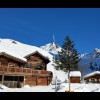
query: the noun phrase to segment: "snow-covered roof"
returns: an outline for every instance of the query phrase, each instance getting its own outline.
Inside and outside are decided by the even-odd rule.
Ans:
[[[0,53],[2,53],[12,56],[25,62],[28,60],[15,54],[11,52],[4,50],[0,50]]]
[[[37,53],[38,54],[44,58],[45,59],[49,61],[47,62],[50,62],[49,57],[45,56],[38,51],[37,50],[32,53],[30,53],[24,57],[27,58],[27,57]]]
[[[70,71],[70,76],[79,77],[81,77],[81,72],[79,71]]]
[[[0,39],[0,50],[3,50],[1,49],[8,51],[9,51],[24,58],[25,56],[34,52],[37,51],[43,55],[43,56],[51,58],[49,59],[52,60],[52,56],[49,52],[48,54],[48,51],[44,51],[44,50],[38,47],[29,45],[27,44],[21,43],[17,41],[10,39]],[[16,43],[16,44],[12,42],[15,41]]]
[[[38,47],[34,46],[33,46],[19,42],[11,39],[1,39],[0,37],[0,50],[5,50],[17,55],[23,58],[27,55],[32,53],[36,51],[37,51],[43,55],[44,57],[48,57],[51,62],[50,61],[47,65],[47,69],[48,71],[52,71],[54,74],[54,66],[52,64],[53,60],[52,62],[53,58],[53,54],[52,56],[49,52],[42,49]]]
[[[85,78],[98,74],[100,75],[100,71],[96,71],[92,72],[84,76],[84,78]]]

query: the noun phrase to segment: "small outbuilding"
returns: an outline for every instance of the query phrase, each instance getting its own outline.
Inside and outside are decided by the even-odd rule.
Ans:
[[[92,72],[84,76],[84,78],[85,82],[90,83],[100,83],[100,71],[96,71]]]
[[[80,83],[81,79],[81,72],[79,71],[71,71],[70,74],[70,83]]]

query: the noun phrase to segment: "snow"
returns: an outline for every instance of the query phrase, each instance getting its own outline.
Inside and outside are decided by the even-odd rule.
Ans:
[[[79,66],[82,71],[82,76],[83,76],[90,73],[95,71],[100,70],[100,49],[96,48],[90,53],[81,54],[80,57],[81,59],[79,63]],[[92,65],[95,69],[96,70],[91,70],[90,67],[90,63],[92,63]]]
[[[100,71],[96,71],[91,73],[90,73],[84,76],[84,78],[92,76],[96,74],[99,74],[100,76]]]
[[[86,58],[88,59],[82,59],[79,63],[79,67],[81,68],[82,72],[82,76],[83,76],[92,72],[97,71],[95,70],[91,70],[90,65],[91,61],[92,62],[92,66],[95,68],[100,68],[100,58],[96,58],[94,59],[88,58],[90,59]],[[96,66],[95,64],[96,62]]]
[[[22,57],[26,57],[25,56],[36,51],[40,52],[43,56],[51,58],[52,56],[52,55],[45,51],[35,46],[32,46],[27,44],[21,43],[17,41],[13,40],[9,39],[0,39],[0,50],[3,50],[11,52],[14,54],[18,55]],[[16,43],[17,44],[12,43],[12,41],[15,41]]]
[[[53,42],[54,43],[49,43],[45,45],[40,47],[42,49],[49,52],[54,54],[58,54],[58,51],[61,51],[62,48],[58,45]],[[55,48],[54,47],[56,47],[56,51]]]
[[[21,43],[17,41],[10,39],[0,39],[0,51],[2,51],[2,50],[9,54],[13,55],[13,56],[21,59],[25,61],[27,60],[24,58],[25,56],[34,52],[37,51],[43,55],[43,56],[48,57],[51,62],[53,57],[48,51],[45,51],[42,49],[35,46],[32,46],[27,44]],[[16,44],[12,42],[15,41],[16,43]],[[51,65],[52,66],[50,62],[49,67]]]
[[[62,82],[69,80],[68,79],[68,73],[64,72],[61,70],[55,70],[53,79],[55,79],[56,75],[58,77],[56,78]]]
[[[81,72],[79,71],[71,71],[70,74],[70,76],[81,77]]]
[[[56,70],[52,64],[53,64],[52,58],[53,60],[53,55],[50,54],[49,51],[48,51],[51,44],[52,43],[45,45],[47,46],[46,50],[44,50],[38,47],[25,44],[19,42],[11,39],[0,39],[0,51],[3,51],[8,54],[13,55],[13,56],[25,61],[25,58],[24,57],[29,54],[34,52],[37,51],[43,55],[43,56],[48,57],[51,62],[47,64],[47,69],[48,71],[52,71],[53,73],[53,81],[57,75],[57,80],[58,80],[62,83],[59,85],[57,85],[57,90],[58,88],[57,92],[65,92],[65,90],[68,90],[68,84],[67,82],[68,78],[68,74],[60,70]],[[31,87],[27,85],[23,86],[25,87],[19,88],[9,88],[1,84],[0,85],[0,92],[55,92],[55,85],[49,84],[51,85],[45,86],[35,86]],[[71,90],[74,90],[74,92],[100,92],[100,84],[96,84],[92,83],[87,84],[83,83],[71,83]],[[80,57],[82,57],[82,59],[79,65],[82,69],[83,73],[81,74],[84,75],[93,71],[89,68],[89,64],[92,60],[94,65],[95,61],[97,63],[97,67],[99,67],[100,65],[100,58],[98,58],[92,59],[94,58],[90,55],[92,54],[84,54]],[[72,77],[73,75],[76,76],[80,76],[80,73],[75,72],[72,74],[71,72]],[[93,53],[97,58],[97,52]],[[50,52],[51,52],[55,53],[51,48]],[[58,51],[62,49],[60,48],[58,48]],[[99,54],[99,50],[96,49],[98,52]],[[12,42],[15,41],[15,43]],[[45,49],[45,46],[44,47]]]
[[[100,49],[97,48],[93,49],[97,52],[100,52]]]
[[[0,39],[0,50],[3,51],[4,51],[9,54],[14,56],[15,57],[22,59],[26,61],[24,57],[29,54],[34,53],[36,51],[37,51],[43,55],[43,56],[48,57],[51,62],[47,64],[47,71],[52,71],[53,73],[53,77],[55,77],[55,73],[59,73],[57,75],[60,80],[63,81],[64,81],[64,78],[61,77],[62,74],[65,78],[66,76],[66,74],[65,73],[61,71],[57,71],[55,70],[53,64],[52,66],[53,62],[53,54],[52,56],[49,52],[42,49],[38,47],[29,45],[27,44],[21,43],[17,41],[10,39]],[[16,43],[16,44],[12,42],[15,41]]]
[[[47,86],[35,86],[31,87],[27,85],[23,86],[25,87],[19,88],[10,88],[3,86],[5,85],[0,84],[0,92],[55,92],[55,85],[51,85],[51,84]],[[90,83],[91,84],[79,83],[71,83],[70,85],[71,91],[78,92],[100,92],[100,84],[96,84]],[[69,89],[69,84],[67,83],[63,83],[59,85],[57,85],[57,92],[64,92]]]
[[[22,88],[29,88],[31,86],[28,85],[26,85]]]
[[[5,50],[1,50],[0,48],[0,53],[5,53],[16,58],[17,58],[26,62],[28,60],[24,58],[13,53]]]
[[[24,57],[29,54],[34,53],[36,51],[37,51],[43,55],[43,56],[48,57],[48,58],[51,62],[47,64],[47,71],[52,71],[54,73],[54,66],[52,65],[53,61],[52,62],[53,58],[53,54],[52,56],[49,52],[42,49],[38,47],[29,45],[27,44],[21,43],[17,41],[10,39],[0,39],[0,51],[3,51],[7,53],[8,54],[13,55],[13,56],[21,59],[25,61],[27,60],[24,58]],[[17,43],[16,44],[14,43],[13,42],[13,41]],[[54,74],[53,75],[54,78]]]

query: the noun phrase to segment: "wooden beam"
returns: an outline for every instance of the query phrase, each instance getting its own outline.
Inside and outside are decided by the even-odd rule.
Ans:
[[[47,86],[48,84],[48,76],[47,78]]]
[[[4,82],[4,75],[2,75],[2,85]]]
[[[38,84],[38,76],[36,76],[36,87]]]
[[[14,86],[14,77],[16,76],[13,76],[13,88]]]
[[[25,75],[24,77],[24,81],[23,86],[25,85]]]

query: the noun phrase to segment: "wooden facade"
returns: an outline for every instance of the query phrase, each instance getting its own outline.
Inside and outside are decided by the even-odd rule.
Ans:
[[[80,77],[70,77],[70,82],[73,83],[80,83]]]
[[[70,82],[73,83],[80,83],[81,79],[81,72],[79,71],[70,71]]]
[[[23,85],[28,85],[32,86],[37,85],[48,85],[50,84],[52,80],[52,76],[53,76],[51,71],[46,71],[46,66],[49,61],[48,59],[44,57],[40,54],[38,52],[34,52],[36,53],[31,54],[26,57],[27,58],[27,62],[24,61],[15,57],[9,55],[5,53],[0,53],[0,83],[5,85],[11,88],[15,87],[19,87],[18,88],[25,86]],[[36,69],[35,68],[35,67],[37,63],[41,63],[44,64],[42,68],[38,70]],[[27,63],[31,63],[33,65],[31,66],[27,66]]]
[[[47,64],[50,62],[49,59],[40,54],[37,50],[36,52],[30,54],[24,57],[26,58],[28,63],[27,64],[31,65],[29,67],[33,68],[31,69],[35,69],[39,70],[39,67],[37,66],[40,66],[40,70],[46,70]],[[38,68],[37,69],[37,67],[38,67]]]
[[[84,79],[86,82],[87,83],[100,83],[100,74],[96,74],[89,76],[84,78]]]

